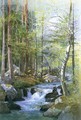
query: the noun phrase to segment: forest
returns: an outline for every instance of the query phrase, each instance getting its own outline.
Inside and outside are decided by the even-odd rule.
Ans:
[[[45,0],[47,1],[39,0],[0,0],[0,59],[0,120],[41,120],[81,120],[81,101],[80,103],[81,97],[81,64],[80,66],[81,58],[81,17],[81,10],[80,6],[81,4],[81,0]]]

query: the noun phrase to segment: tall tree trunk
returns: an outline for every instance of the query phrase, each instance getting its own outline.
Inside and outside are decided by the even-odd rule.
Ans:
[[[69,57],[71,46],[71,42],[69,40],[69,44],[67,48],[66,55],[66,56],[62,65],[61,72],[61,76],[62,84],[63,94],[65,95],[69,94],[68,93],[65,80],[65,73],[67,64]]]
[[[2,47],[2,62],[1,75],[1,79],[4,80],[5,78],[5,20],[3,19],[5,19],[4,6],[4,0],[2,0],[2,8],[3,20],[3,34]]]
[[[28,0],[25,0],[25,23],[27,31],[28,31]]]
[[[75,63],[75,59],[74,46],[75,48],[74,43],[74,6],[72,2],[72,10],[73,8],[72,12],[73,11],[72,24],[72,64],[73,76],[73,81],[75,84],[74,77],[75,72],[74,74]]]
[[[10,21],[11,23],[10,19],[11,7],[11,0],[8,0],[8,64],[10,75],[9,73],[9,78],[12,84],[13,80],[13,68],[12,57],[12,53],[11,40],[11,26]]]
[[[70,5],[69,18],[69,35],[68,39],[69,37],[68,44],[66,52],[66,55],[61,68],[61,78],[62,82],[61,80],[62,84],[63,94],[66,95],[68,94],[68,92],[65,79],[65,73],[67,64],[69,57],[72,43],[72,36],[73,38],[72,31],[72,4],[71,0],[70,1]]]
[[[28,0],[25,0],[25,23],[27,35],[28,35]],[[29,59],[29,55],[27,50],[26,52],[26,56],[25,69],[26,74],[28,71]],[[28,49],[29,47],[29,42],[27,36],[26,38],[26,45]]]
[[[43,75],[43,64],[44,60],[43,53],[44,41],[44,35],[43,37],[44,31],[44,14],[42,17],[42,35],[41,39],[42,45],[41,46],[42,50],[41,63],[41,78]]]
[[[38,52],[37,40],[37,36],[35,32],[36,45],[36,49],[35,56],[35,72],[36,70],[35,74],[36,78],[38,75],[38,57],[37,50]]]
[[[16,0],[16,14],[18,11],[18,0]]]

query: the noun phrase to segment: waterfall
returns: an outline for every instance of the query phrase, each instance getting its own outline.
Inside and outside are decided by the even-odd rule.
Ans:
[[[36,90],[36,91],[32,96],[31,92],[31,88],[28,89],[27,94],[27,98],[26,96],[25,101],[20,101],[16,102],[17,104],[21,106],[22,110],[28,111],[39,110],[40,110],[40,106],[44,104],[48,104],[49,103],[45,102],[45,95],[52,92],[53,91],[53,87],[57,85],[55,84],[49,83],[51,84],[45,83],[47,84],[42,84],[34,86],[34,87]],[[58,88],[58,92],[60,95],[60,91]]]
[[[27,92],[27,98],[30,99],[32,95],[30,89],[31,91],[30,87]]]

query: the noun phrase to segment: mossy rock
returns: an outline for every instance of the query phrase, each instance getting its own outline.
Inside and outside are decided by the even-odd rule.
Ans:
[[[22,78],[22,80],[20,77],[18,81],[18,79],[14,81],[14,87],[17,89],[21,89],[30,87],[35,85],[36,83],[37,82],[31,79],[30,80],[26,78]]]
[[[21,76],[15,78],[13,86],[17,89],[26,88],[33,86],[40,83],[43,83],[45,81],[41,78],[40,80],[40,78],[36,78],[33,76],[24,76],[20,77]]]
[[[24,100],[24,99],[22,95],[22,89],[18,89],[17,91],[17,95],[14,100],[15,101],[20,101]]]
[[[1,86],[0,87],[0,101],[5,101],[6,95],[5,91],[3,90]]]
[[[8,106],[8,103],[4,102],[0,102],[0,112],[1,114],[10,113],[10,110]]]
[[[76,116],[80,114],[81,108],[81,104],[78,98],[75,99],[75,95],[74,97],[72,96],[69,97],[65,96],[61,96],[62,102],[63,103],[59,103],[55,105],[54,103],[52,107],[53,109],[54,107],[58,109],[64,110],[67,106],[70,106],[70,111],[73,115],[77,115]],[[77,101],[77,99],[78,99],[78,100]]]
[[[67,103],[59,103],[55,105],[54,106],[54,107],[62,110],[67,106]]]
[[[71,112],[74,114],[78,114],[80,111],[81,105],[78,103],[73,103],[71,106]]]
[[[48,110],[52,105],[53,104],[45,104],[47,105],[42,105],[40,111],[43,111],[44,112]]]
[[[18,105],[14,103],[12,103],[10,104],[9,102],[8,106],[10,110],[21,110],[21,107]]]

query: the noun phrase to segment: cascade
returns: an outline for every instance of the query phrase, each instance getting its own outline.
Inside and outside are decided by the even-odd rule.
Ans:
[[[47,84],[42,84],[34,86],[35,89],[36,87],[36,91],[32,96],[31,92],[31,88],[28,88],[28,92],[27,90],[28,94],[27,92],[27,97],[25,97],[25,101],[20,101],[16,102],[17,104],[21,106],[22,110],[28,111],[39,110],[40,110],[40,106],[44,104],[48,104],[49,103],[45,102],[45,95],[52,92],[53,91],[53,87],[56,86],[56,87],[60,85],[60,83],[52,84],[54,83],[45,83]],[[60,90],[58,88],[57,92],[59,93],[60,96]]]

